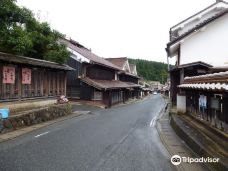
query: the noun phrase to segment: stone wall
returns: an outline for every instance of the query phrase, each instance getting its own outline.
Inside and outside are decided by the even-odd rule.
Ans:
[[[37,124],[51,120],[56,119],[56,118],[68,115],[72,113],[72,108],[70,104],[60,104],[58,105],[53,105],[39,109],[30,110],[22,113],[18,115],[13,115],[7,119],[6,119],[2,121],[3,127],[2,133],[6,132],[11,131],[36,124]]]
[[[38,108],[44,107],[55,104],[56,103],[56,99],[36,99],[34,100],[17,101],[13,102],[1,102],[0,104],[0,108],[8,108],[10,110],[10,114],[14,114],[19,112],[23,112],[24,111],[33,109]]]

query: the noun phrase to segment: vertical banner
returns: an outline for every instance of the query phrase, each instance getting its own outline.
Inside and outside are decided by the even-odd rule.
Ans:
[[[31,69],[26,68],[22,68],[22,84],[31,84],[31,78],[32,74],[31,73]]]
[[[15,68],[13,67],[3,66],[3,83],[6,84],[14,84],[15,82]]]

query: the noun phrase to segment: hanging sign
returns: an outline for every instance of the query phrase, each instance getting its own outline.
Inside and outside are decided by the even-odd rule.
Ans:
[[[26,68],[22,68],[22,84],[31,84],[31,78],[32,74],[31,73],[31,69]]]
[[[219,99],[217,98],[211,98],[211,108],[214,109],[219,110]]]
[[[13,67],[3,66],[3,83],[8,84],[14,84],[15,82],[15,68]]]

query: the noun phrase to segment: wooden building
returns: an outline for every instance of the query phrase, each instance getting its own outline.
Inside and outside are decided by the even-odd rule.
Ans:
[[[53,62],[26,57],[13,55],[4,53],[0,53],[0,102],[7,101],[22,100],[29,99],[44,98],[55,97],[61,95],[66,95],[66,72],[74,69],[66,65],[61,65]]]
[[[119,57],[115,58],[107,58],[105,59],[109,61],[120,68],[120,71],[118,73],[118,78],[120,81],[137,84],[138,86],[134,88],[129,89],[128,93],[128,98],[139,98],[142,90],[140,85],[139,84],[139,78],[141,77],[138,77],[137,72],[136,65],[132,64],[129,64],[128,59],[127,57]]]
[[[186,77],[181,85],[177,86],[181,89],[183,95],[185,95],[186,99],[186,108],[187,112],[194,115],[199,117],[204,120],[209,122],[210,124],[227,132],[228,132],[228,76],[228,71],[224,72],[209,74],[202,75],[200,76]]]
[[[180,93],[178,87],[178,85],[182,84],[184,80],[185,77],[192,76],[196,76],[204,74],[209,73],[211,72],[212,66],[206,63],[199,61],[197,62],[195,62],[183,65],[176,66],[168,72],[170,72],[170,83],[171,81],[170,89],[170,93],[172,104],[175,105],[177,100],[177,94]]]
[[[67,96],[73,99],[89,100],[99,102],[109,107],[116,103],[125,102],[129,98],[129,93],[132,89],[136,87],[141,87],[137,84],[132,82],[124,82],[120,80],[118,74],[121,70],[119,67],[107,60],[98,56],[91,52],[91,50],[85,47],[76,41],[64,39],[60,41],[67,45],[68,49],[71,52],[71,56],[67,63],[71,67],[77,70],[69,72],[67,78],[68,82],[67,87]]]

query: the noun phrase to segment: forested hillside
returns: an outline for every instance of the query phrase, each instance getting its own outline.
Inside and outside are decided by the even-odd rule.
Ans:
[[[167,64],[164,63],[151,61],[139,59],[129,59],[129,63],[134,64],[136,64],[137,68],[138,75],[142,77],[146,80],[151,81],[160,81],[161,83],[165,83],[167,79],[168,72],[167,71]]]

